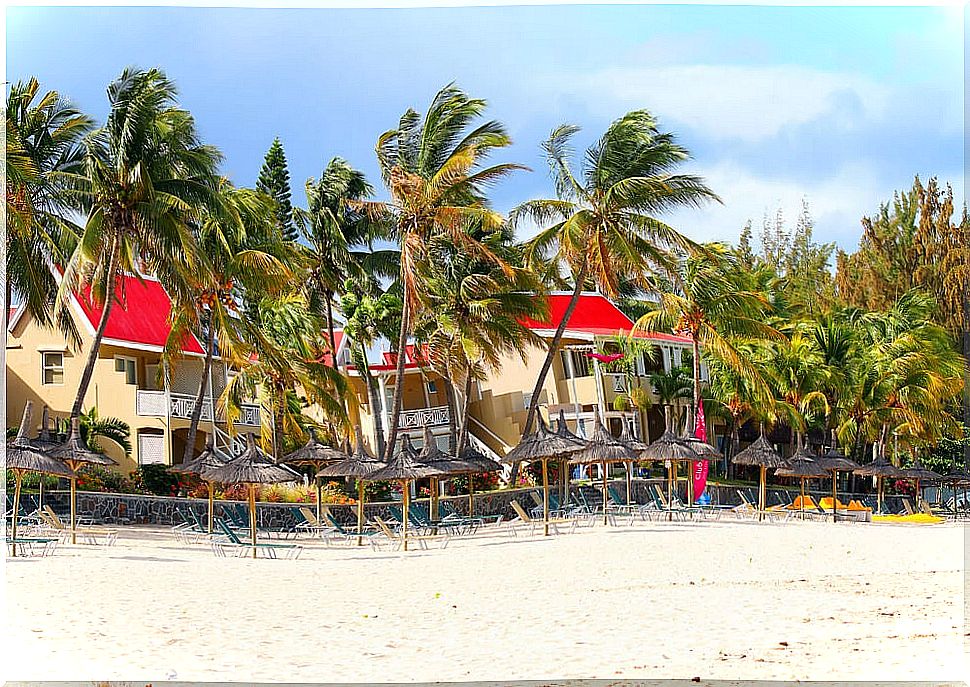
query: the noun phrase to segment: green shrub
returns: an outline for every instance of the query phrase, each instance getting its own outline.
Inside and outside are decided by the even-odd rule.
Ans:
[[[158,464],[147,464],[141,466],[130,474],[135,488],[139,493],[145,493],[164,496],[175,496],[182,485],[178,475],[168,471],[165,465]]]

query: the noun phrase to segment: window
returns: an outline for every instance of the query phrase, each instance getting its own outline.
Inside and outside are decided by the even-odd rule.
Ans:
[[[434,381],[430,381],[430,379],[427,383],[428,393],[433,394],[437,393],[437,389],[436,382]]]
[[[137,374],[136,359],[127,357],[117,356],[115,358],[115,371],[124,373],[126,378],[126,383],[130,385],[137,385]]]
[[[64,368],[63,353],[59,352],[42,352],[42,383],[45,385],[63,385],[64,381]]]
[[[591,376],[591,369],[590,360],[585,351],[568,350],[561,351],[564,374],[564,378],[568,379],[574,377],[578,378]]]

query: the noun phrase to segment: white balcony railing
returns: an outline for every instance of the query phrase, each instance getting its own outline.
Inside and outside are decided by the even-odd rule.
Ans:
[[[432,426],[445,425],[449,423],[449,410],[447,406],[436,407],[414,410],[406,410],[401,412],[399,419],[399,429],[422,428],[425,426]]]
[[[174,418],[185,419],[190,419],[195,407],[195,397],[173,393],[169,394],[170,403],[169,412],[166,414],[166,395],[165,391],[145,390],[136,390],[136,414],[140,416],[161,417],[168,415]],[[240,410],[240,416],[236,423],[245,426],[260,426],[260,406],[252,404],[242,404]],[[201,413],[201,422],[212,422],[211,407],[209,398],[205,397]],[[224,422],[224,415],[217,410],[217,422]]]

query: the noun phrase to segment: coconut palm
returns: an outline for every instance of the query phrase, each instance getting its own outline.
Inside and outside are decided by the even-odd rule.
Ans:
[[[409,108],[401,118],[398,127],[382,134],[378,140],[376,150],[382,178],[392,197],[388,203],[362,203],[371,218],[392,221],[401,249],[399,272],[403,298],[401,327],[398,338],[397,379],[403,380],[407,339],[425,303],[423,286],[418,276],[422,264],[426,262],[431,240],[444,236],[467,252],[497,260],[488,249],[468,233],[468,226],[476,226],[486,233],[501,226],[504,218],[489,207],[486,189],[521,166],[503,163],[484,168],[483,162],[493,150],[508,146],[511,141],[502,125],[496,121],[476,122],[485,111],[486,101],[471,98],[451,83],[437,93],[424,116]],[[386,458],[390,459],[397,433],[404,384],[398,383],[395,388]]]
[[[374,250],[373,241],[390,238],[390,228],[370,218],[360,203],[373,194],[373,188],[367,181],[363,173],[354,169],[343,159],[336,157],[331,160],[319,179],[309,178],[306,183],[308,210],[296,210],[296,218],[308,243],[305,256],[309,269],[305,285],[309,306],[313,312],[326,319],[328,334],[332,343],[335,339],[333,309],[333,301],[349,278],[355,284],[364,284],[374,277],[397,277],[399,251],[391,249]]]
[[[665,419],[677,421],[667,415],[667,408],[673,409],[678,400],[691,398],[691,390],[692,386],[689,368],[682,366],[674,366],[667,372],[655,372],[650,375],[650,381],[653,388],[665,413]],[[673,429],[671,426],[665,429]]]
[[[393,339],[400,327],[401,300],[393,291],[381,292],[376,283],[372,283],[370,289],[362,291],[348,280],[341,298],[341,312],[345,320],[344,331],[351,341],[350,348],[351,360],[365,382],[369,408],[374,419],[378,455],[384,455],[385,441],[382,409],[384,400],[381,396],[378,384],[370,369],[367,358],[368,349],[380,338]]]
[[[665,268],[668,288],[660,289],[659,300],[654,309],[641,316],[635,323],[634,330],[658,331],[674,331],[690,338],[692,345],[693,408],[697,408],[701,400],[701,381],[700,377],[701,349],[709,359],[721,361],[737,375],[741,375],[754,391],[761,392],[762,400],[769,397],[768,387],[760,373],[740,346],[740,342],[760,338],[781,338],[780,334],[765,321],[769,308],[769,301],[765,294],[745,289],[740,283],[739,275],[741,271],[735,256],[724,244],[712,243]]]
[[[6,332],[12,293],[23,300],[30,315],[43,326],[56,326],[76,346],[80,341],[74,322],[65,304],[56,304],[57,284],[48,266],[52,263],[63,266],[73,249],[78,229],[67,218],[71,209],[58,173],[76,171],[81,159],[80,139],[92,127],[92,121],[53,90],[41,94],[37,78],[12,84],[6,103],[6,273],[3,324]]]
[[[572,298],[553,337],[534,388],[525,426],[526,434],[531,430],[545,379],[557,353],[563,332],[584,288],[590,281],[609,297],[617,297],[624,279],[645,285],[645,278],[659,267],[672,267],[675,261],[672,249],[693,247],[693,243],[655,216],[678,207],[695,207],[718,198],[698,176],[674,173],[689,157],[688,151],[676,142],[672,134],[660,131],[654,117],[645,110],[631,112],[614,122],[597,142],[587,149],[578,175],[571,169],[571,141],[580,128],[569,124],[556,128],[543,146],[555,182],[557,198],[534,200],[521,204],[509,217],[514,226],[528,220],[542,227],[538,235],[528,243],[528,262],[538,269],[547,264],[570,275],[573,286]]]
[[[200,383],[190,420],[183,459],[187,463],[192,456],[213,360],[216,353],[233,366],[244,365],[249,352],[241,326],[241,298],[244,293],[251,300],[265,296],[276,296],[284,290],[293,276],[287,264],[295,261],[296,253],[282,236],[273,211],[273,202],[270,196],[252,189],[236,188],[225,178],[218,184],[221,200],[216,209],[205,213],[195,227],[195,234],[200,250],[200,268],[173,277],[186,283],[175,292],[180,295],[189,294],[192,300],[173,303],[172,325],[163,358],[170,367],[178,364],[185,336],[192,334],[204,343],[205,355]]]
[[[468,436],[468,407],[473,379],[483,380],[489,372],[499,370],[504,356],[517,355],[525,362],[530,348],[542,346],[542,339],[521,323],[526,319],[541,320],[548,315],[546,300],[534,297],[541,286],[533,272],[515,267],[511,275],[492,260],[477,258],[449,241],[440,239],[433,242],[424,275],[427,309],[417,324],[418,337],[427,342],[431,365],[456,387],[462,388],[459,435],[453,438],[453,450],[457,453],[463,449]],[[482,244],[509,265],[519,261],[511,232],[506,229],[480,238]]]
[[[90,285],[92,300],[104,304],[71,412],[73,417],[79,416],[99,353],[101,341],[113,306],[125,296],[116,292],[119,275],[149,272],[159,276],[170,293],[177,284],[165,278],[178,263],[190,269],[198,262],[198,250],[189,223],[200,215],[202,208],[218,204],[216,168],[221,156],[215,148],[200,143],[192,115],[177,106],[175,85],[159,70],[126,69],[107,89],[110,111],[104,125],[86,137],[80,170],[57,173],[70,188],[70,198],[87,216],[77,245],[66,266],[59,294],[60,302],[82,285]]]

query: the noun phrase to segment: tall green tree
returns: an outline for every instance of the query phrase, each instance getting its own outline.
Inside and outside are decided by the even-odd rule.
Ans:
[[[82,160],[81,138],[92,128],[93,121],[54,91],[41,92],[36,77],[12,85],[6,101],[6,233],[6,280],[4,286],[3,331],[7,331],[12,294],[22,299],[32,318],[45,327],[57,327],[75,346],[81,341],[69,311],[65,305],[56,303],[57,283],[48,266],[52,263],[63,267],[76,242],[78,229],[68,218],[72,208],[59,172],[77,172]]]
[[[58,176],[69,188],[69,198],[87,217],[78,244],[66,266],[58,296],[61,303],[84,283],[91,285],[92,299],[104,305],[70,415],[80,416],[107,323],[114,305],[125,298],[116,288],[121,274],[156,273],[170,293],[179,287],[177,281],[168,278],[178,266],[188,270],[198,263],[198,248],[190,225],[206,208],[218,205],[216,170],[222,155],[214,148],[200,142],[192,115],[177,105],[175,84],[159,70],[126,69],[107,89],[110,110],[105,124],[85,138],[83,158],[79,171],[58,171]]]
[[[577,173],[573,173],[571,141],[580,129],[572,125],[558,126],[543,145],[556,187],[556,198],[528,201],[514,209],[510,218],[513,226],[527,219],[543,228],[528,244],[528,263],[538,269],[544,262],[569,275],[573,286],[573,295],[553,337],[535,385],[523,432],[530,432],[546,377],[559,348],[563,333],[586,285],[591,282],[608,297],[618,297],[623,279],[646,285],[646,278],[657,269],[675,264],[674,248],[686,249],[694,244],[655,216],[678,207],[695,207],[718,197],[695,175],[674,173],[689,157],[688,151],[676,142],[672,134],[660,131],[653,116],[645,110],[631,112],[614,122],[597,142],[588,148]]]
[[[288,241],[296,241],[298,237],[297,227],[294,222],[294,211],[292,205],[292,193],[288,168],[284,150],[280,140],[277,136],[265,156],[257,181],[256,188],[273,198],[276,204],[275,212],[280,234]]]
[[[383,180],[392,197],[388,203],[371,202],[364,205],[373,217],[392,222],[401,247],[399,274],[403,298],[403,308],[397,350],[397,380],[392,407],[387,457],[393,449],[401,411],[406,344],[410,333],[426,302],[423,285],[418,276],[427,259],[430,244],[435,238],[446,237],[467,252],[502,262],[467,232],[469,225],[489,233],[503,224],[502,216],[490,208],[485,190],[521,166],[506,163],[486,167],[482,164],[491,152],[509,145],[511,141],[503,126],[495,121],[477,122],[485,111],[486,101],[470,97],[451,83],[437,93],[424,116],[412,109],[406,110],[397,127],[379,136],[376,149]]]

